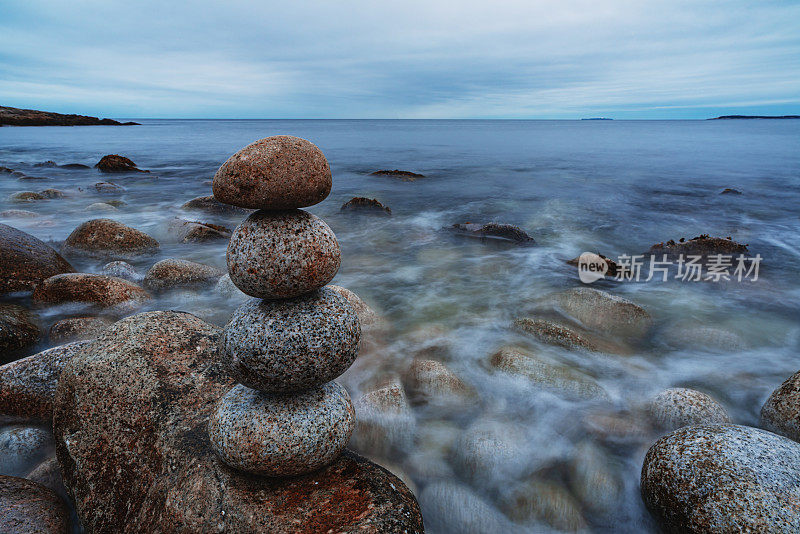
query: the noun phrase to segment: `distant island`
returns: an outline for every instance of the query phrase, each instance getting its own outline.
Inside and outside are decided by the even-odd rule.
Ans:
[[[582,118],[581,120],[595,121],[600,120],[614,120],[611,118],[597,117],[594,117],[590,118]]]
[[[709,120],[722,120],[745,119],[800,119],[800,115],[769,116],[747,115],[727,115],[706,119]]]
[[[96,117],[72,114],[64,114],[34,110],[0,106],[0,126],[74,126],[97,125],[139,125],[139,123],[133,122],[127,122],[123,123],[112,119],[101,119]]]

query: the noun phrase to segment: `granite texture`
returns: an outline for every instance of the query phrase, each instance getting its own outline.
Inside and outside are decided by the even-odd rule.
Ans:
[[[785,436],[796,441],[800,441],[800,371],[787,379],[771,394],[762,407],[760,414],[761,425],[766,429]]]
[[[32,294],[32,301],[49,304],[76,303],[85,303],[112,310],[123,312],[132,311],[151,298],[149,294],[138,285],[123,279],[102,275],[82,273],[70,273],[53,276],[43,281]]]
[[[327,287],[295,299],[274,301],[251,299],[236,310],[225,328],[220,350],[221,356],[228,364],[235,379],[246,386],[266,392],[292,392],[321,385],[341,375],[356,359],[361,332],[358,317],[346,299]]]
[[[319,148],[309,141],[291,136],[282,135],[265,138],[250,144],[233,155],[220,167],[213,179],[213,192],[216,199],[223,203],[245,208],[276,210],[305,207],[319,203],[327,197],[331,189],[332,181],[331,173],[327,160]]]
[[[96,338],[104,329],[112,323],[111,320],[101,317],[84,316],[86,317],[74,317],[60,320],[53,324],[49,331],[49,339],[50,343],[55,345]]]
[[[61,253],[67,256],[83,256],[101,259],[128,259],[137,257],[142,255],[155,253],[159,247],[159,243],[152,237],[136,229],[110,219],[93,219],[78,226],[66,239],[61,248]]]
[[[0,294],[21,291],[30,291],[43,280],[53,275],[76,271],[73,267],[53,249],[43,242],[33,236],[8,225],[0,224]]]
[[[319,387],[293,394],[270,394],[257,391],[239,384],[223,396],[209,419],[209,437],[213,448],[227,465],[245,472],[272,477],[293,476],[309,473],[329,464],[339,456],[349,441],[355,425],[355,414],[349,395],[342,386],[333,381]]]
[[[610,335],[640,339],[646,335],[652,324],[652,320],[649,314],[645,309],[629,300],[594,288],[582,287],[571,289],[557,294],[552,297],[553,302],[564,312],[577,320],[587,328]]]
[[[0,363],[33,346],[40,340],[39,318],[33,313],[24,307],[13,304],[0,303]]]
[[[67,534],[69,530],[69,521],[67,509],[63,503],[53,491],[38,483],[20,478],[0,475],[0,531],[4,534]]]
[[[204,264],[182,259],[165,259],[154,264],[145,275],[143,282],[145,288],[152,291],[161,291],[178,288],[191,289],[196,289],[214,285],[224,273],[218,269]]]
[[[671,388],[663,391],[650,400],[647,406],[647,410],[656,427],[666,430],[674,430],[681,427],[690,425],[707,424],[730,423],[731,419],[724,407],[709,395],[696,390],[685,388]]]
[[[730,424],[683,427],[659,439],[648,451],[642,467],[641,490],[644,503],[667,532],[718,534],[734,532],[800,532],[800,444],[783,437],[755,428]]]
[[[275,211],[262,210],[252,214],[235,229],[227,248],[227,263],[231,281],[244,292],[255,297],[270,299],[282,299],[295,297],[322,287],[334,277],[340,266],[340,248],[333,232],[320,218],[301,210]]]

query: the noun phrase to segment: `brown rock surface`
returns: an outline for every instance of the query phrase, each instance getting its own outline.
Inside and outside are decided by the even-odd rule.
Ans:
[[[67,238],[62,246],[61,251],[63,255],[86,256],[95,258],[116,259],[127,259],[141,255],[154,253],[159,247],[159,243],[153,238],[143,232],[111,219],[93,219],[78,226]]]
[[[671,257],[694,255],[705,257],[709,255],[721,254],[726,255],[748,254],[748,245],[735,242],[729,237],[725,238],[711,237],[707,234],[705,234],[686,240],[682,238],[677,242],[671,240],[653,245],[648,252],[659,257],[664,254]]]
[[[209,223],[203,223],[195,221],[189,221],[176,217],[170,221],[168,231],[176,238],[184,243],[188,243],[227,239],[231,238],[231,230],[223,226]]]
[[[109,173],[134,172],[149,173],[150,171],[138,169],[133,161],[123,156],[115,154],[111,154],[102,157],[100,161],[95,166],[100,172]]]
[[[769,430],[785,436],[796,441],[800,441],[800,371],[791,376],[776,389],[772,393],[762,407],[760,415],[761,419],[761,426]]]
[[[157,291],[179,288],[185,288],[194,289],[214,285],[224,273],[214,267],[191,261],[179,259],[165,259],[154,264],[148,271],[144,278],[143,284],[148,290]]]
[[[2,362],[5,358],[33,345],[40,340],[40,334],[37,318],[27,309],[17,305],[0,303],[0,362]]]
[[[408,182],[412,182],[420,178],[424,178],[425,175],[409,171],[394,169],[396,170],[378,170],[369,174],[375,176],[388,176],[397,178]]]
[[[30,291],[39,283],[46,278],[61,273],[74,272],[74,268],[54,250],[43,242],[33,236],[8,225],[0,224],[0,294],[19,291]]]
[[[354,197],[341,206],[340,211],[345,211],[363,213],[373,213],[379,215],[389,216],[392,214],[391,209],[377,200],[364,197]]]
[[[188,211],[202,211],[210,215],[233,216],[240,216],[249,214],[251,210],[223,203],[212,196],[196,197],[182,205],[181,208]]]
[[[139,286],[124,279],[95,274],[79,273],[69,273],[54,276],[43,281],[32,294],[32,299],[37,302],[56,304],[75,302],[93,304],[103,308],[118,308],[121,312],[133,309],[151,298],[148,293]]]
[[[72,317],[58,321],[52,325],[49,331],[49,339],[51,344],[63,344],[81,340],[94,339],[104,329],[111,324],[110,320],[100,317],[87,316],[83,317]]]
[[[0,475],[0,531],[4,534],[67,534],[69,524],[68,513],[63,503],[53,491],[38,483],[20,478]]]

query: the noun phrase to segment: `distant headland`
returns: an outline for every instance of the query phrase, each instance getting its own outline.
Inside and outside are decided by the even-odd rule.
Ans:
[[[800,119],[800,115],[769,116],[747,115],[727,115],[706,119],[709,120],[723,120],[746,119]]]
[[[111,119],[72,114],[64,114],[34,110],[0,106],[0,126],[74,126],[97,125],[137,125],[140,123],[130,122],[124,123]]]

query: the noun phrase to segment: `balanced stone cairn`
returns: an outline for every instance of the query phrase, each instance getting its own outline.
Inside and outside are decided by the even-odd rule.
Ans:
[[[346,370],[356,358],[361,334],[359,319],[346,299],[325,286],[335,275],[340,265],[340,249],[334,233],[320,218],[298,208],[314,205],[326,198],[331,188],[331,172],[326,159],[318,147],[302,138],[278,136],[261,139],[234,154],[220,167],[213,180],[213,194],[219,202],[256,210],[234,230],[227,250],[227,264],[232,283],[253,298],[238,308],[224,330],[220,346],[221,355],[238,384],[221,398],[209,420],[209,434],[212,447],[227,465],[246,472],[274,477],[302,475],[332,462],[342,453],[355,427],[355,414],[350,397],[342,386],[332,381]]]

